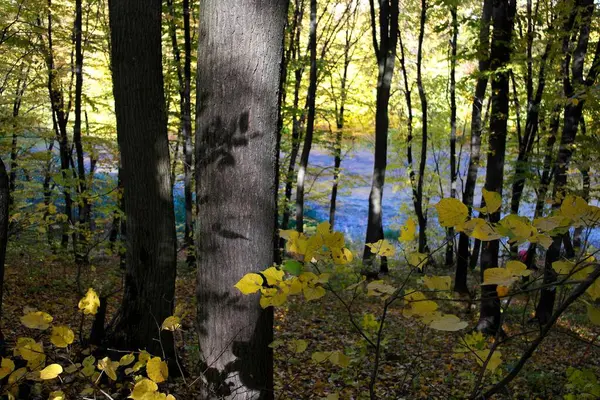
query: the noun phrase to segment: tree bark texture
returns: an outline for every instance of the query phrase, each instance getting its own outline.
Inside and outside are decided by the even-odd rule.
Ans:
[[[383,226],[382,203],[387,161],[387,146],[389,122],[388,113],[391,83],[393,75],[398,35],[398,25],[399,7],[398,0],[384,0],[379,2],[379,41],[377,40],[375,14],[374,6],[371,2],[371,22],[373,33],[374,49],[378,64],[378,79],[376,99],[375,143],[374,166],[371,189],[369,197],[368,218],[365,243],[373,243],[384,238]],[[369,247],[365,246],[362,259],[369,264],[373,260],[373,255]],[[387,260],[382,256],[380,272],[388,272]]]
[[[173,338],[169,331],[160,331],[159,326],[165,318],[172,315],[173,309],[176,269],[176,246],[173,201],[170,180],[170,167],[162,68],[161,43],[161,0],[110,0],[110,20],[112,51],[112,62],[118,141],[121,154],[121,172],[124,194],[123,204],[127,227],[126,244],[126,266],[123,298],[120,310],[110,326],[109,337],[113,345],[119,348],[146,348],[155,355],[161,355],[163,348],[167,357],[173,359]],[[162,346],[157,340],[162,339]]]
[[[506,67],[510,59],[511,51],[511,43],[516,5],[515,0],[493,0],[493,28],[490,57],[490,67],[492,71],[492,108],[490,122],[490,134],[485,185],[486,190],[502,194],[502,186],[504,178],[504,167],[507,133],[507,125],[509,113],[509,74]],[[482,299],[480,309],[480,319],[477,326],[477,330],[494,335],[500,328],[500,301],[496,292],[496,285],[482,285]],[[485,269],[498,267],[499,239],[482,243],[481,273],[483,278]],[[501,217],[499,211],[489,215],[489,223],[497,223]]]
[[[261,309],[257,295],[243,296],[233,285],[247,273],[262,270],[273,263],[275,238],[277,130],[280,69],[287,0],[206,0],[201,7],[197,78],[196,168],[198,279],[197,289],[199,342],[208,386],[203,388],[202,398],[253,399],[273,398],[273,369],[272,350],[267,346],[272,340],[273,309]],[[225,25],[223,21],[236,21]]]

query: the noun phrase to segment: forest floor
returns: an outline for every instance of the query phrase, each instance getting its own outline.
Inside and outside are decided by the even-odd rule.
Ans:
[[[308,342],[308,350],[297,354],[282,346],[275,349],[275,386],[277,399],[321,399],[338,392],[340,399],[368,399],[373,357],[372,351],[367,350],[363,339],[353,330],[346,309],[333,295],[329,294],[322,298],[308,303],[290,300],[285,307],[276,309],[275,339],[287,341],[299,338]],[[454,351],[460,333],[433,331],[415,319],[403,316],[401,307],[391,307],[386,317],[384,344],[375,389],[379,399],[460,399],[468,397],[477,378],[479,366],[471,357],[457,358]],[[77,271],[73,264],[47,254],[35,255],[22,249],[11,248],[6,264],[2,331],[9,345],[18,337],[32,335],[19,321],[25,307],[35,308],[51,314],[57,323],[68,325],[75,331],[76,343],[81,331],[84,336],[90,333],[91,317],[82,320],[77,305],[81,296],[76,285]],[[569,383],[566,372],[568,368],[589,369],[596,377],[600,376],[600,346],[593,341],[599,333],[588,325],[584,306],[576,306],[562,318],[506,392],[495,397],[501,399],[559,399],[570,393],[577,395],[571,399],[584,399],[581,389]],[[195,272],[181,266],[178,274],[176,295],[179,312],[183,314],[181,334],[177,338],[177,347],[189,376],[185,383],[180,377],[160,385],[179,399],[197,399],[199,353],[194,327],[195,313]],[[93,287],[102,295],[113,292],[121,286],[121,275],[116,258],[108,257],[97,262],[82,274],[81,288]],[[493,374],[485,374],[486,385],[495,382],[509,371],[531,339],[533,335],[518,335],[501,347],[502,363]],[[516,299],[514,310],[506,319],[505,331],[510,337],[524,327],[535,333],[537,326],[523,322],[531,312],[523,299]],[[327,363],[316,363],[311,360],[312,352],[341,350],[350,357],[350,367],[343,368]],[[456,314],[472,326],[476,323],[476,305],[469,305],[464,302],[447,302],[443,311]],[[366,312],[381,316],[383,303],[366,298],[352,307],[356,320],[362,320]],[[107,387],[115,399],[125,399],[129,392],[123,387],[107,381]],[[120,304],[120,293],[109,298],[107,322]],[[63,384],[60,388],[67,393],[78,393],[78,382],[70,382],[70,390]],[[74,345],[70,352],[74,357],[83,350]],[[445,275],[452,271],[436,270],[430,273]],[[394,281],[393,273],[388,279]]]

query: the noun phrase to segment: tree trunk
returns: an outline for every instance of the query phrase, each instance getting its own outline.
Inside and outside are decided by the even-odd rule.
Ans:
[[[380,2],[379,17],[379,44],[376,35],[376,23],[374,19],[375,11],[371,1],[371,21],[374,49],[378,64],[378,80],[376,100],[375,141],[374,168],[369,199],[368,218],[365,243],[374,243],[383,239],[382,204],[385,175],[387,163],[387,146],[389,122],[388,112],[391,83],[393,75],[398,35],[398,25],[399,7],[398,0],[386,0]],[[372,263],[373,255],[369,247],[365,246],[362,260],[368,265]],[[387,259],[383,256],[379,270],[383,273],[388,273]]]
[[[317,84],[317,9],[316,0],[310,0],[310,31],[309,38],[310,60],[310,66],[309,85],[307,97],[307,106],[308,110],[306,131],[301,155],[297,179],[296,192],[296,230],[303,233],[304,221],[304,188],[307,169],[314,131],[316,94]]]
[[[482,8],[482,15],[480,27],[478,48],[479,70],[472,107],[470,149],[470,156],[462,202],[469,208],[469,216],[471,215],[481,153],[482,115],[482,110],[488,81],[489,57],[489,39],[490,23],[493,6],[493,0],[484,0]],[[470,261],[469,246],[470,248],[470,239],[466,234],[461,232],[459,236],[459,241],[457,259],[457,266],[454,285],[454,291],[463,294],[469,294],[467,282],[467,278]]]
[[[271,265],[274,258],[276,197],[275,178],[279,80],[287,2],[283,0],[262,1],[259,8],[253,0],[206,0],[201,8],[199,22],[201,27],[198,46],[198,85],[196,137],[196,160],[198,279],[198,322],[203,368],[209,385],[203,388],[201,398],[254,399],[273,399],[273,365],[271,344],[273,314],[272,309],[261,309],[258,296],[243,296],[232,286],[246,273],[261,270]],[[224,16],[236,24],[223,24]]]
[[[183,162],[184,172],[184,204],[185,210],[184,233],[184,241],[183,246],[186,251],[186,261],[189,267],[195,266],[195,253],[193,245],[193,227],[192,174],[191,168],[193,151],[192,142],[191,103],[191,43],[190,20],[190,4],[189,0],[183,0],[184,44],[184,60],[182,65],[177,35],[175,19],[175,12],[172,0],[168,0],[167,5],[170,16],[169,25],[169,33],[172,45],[178,80],[178,90],[180,98],[180,123],[181,135],[183,139],[183,154],[184,158]]]
[[[330,203],[329,222],[333,230],[335,223],[335,217],[337,196],[339,183],[341,159],[343,136],[344,120],[344,116],[348,87],[348,72],[352,57],[350,53],[357,40],[353,38],[353,33],[356,26],[356,17],[358,14],[358,5],[353,10],[353,21],[348,23],[345,31],[344,54],[343,68],[340,85],[340,96],[339,109],[336,102],[336,134],[334,148],[334,169],[333,182]]]
[[[2,303],[3,295],[4,273],[4,267],[8,237],[9,213],[9,182],[7,173],[3,162],[0,158],[0,319],[2,316]]]
[[[428,253],[428,249],[426,232],[427,228],[427,210],[423,208],[423,203],[424,179],[427,157],[428,127],[428,105],[425,91],[422,80],[422,60],[423,44],[426,25],[427,6],[427,0],[421,0],[420,26],[419,33],[417,57],[417,79],[416,81],[421,104],[422,118],[422,133],[421,150],[419,164],[419,171],[417,181],[417,196],[415,200],[415,209],[419,226],[418,249],[419,253]]]
[[[450,82],[450,197],[455,199],[456,195],[457,166],[456,163],[456,115],[457,111],[456,102],[456,65],[457,49],[458,29],[457,8],[456,4],[451,5],[452,27],[451,53]],[[449,228],[447,232],[447,242],[445,261],[446,266],[452,266],[454,262],[454,228]]]
[[[65,105],[64,96],[60,84],[57,80],[57,72],[55,68],[53,40],[53,25],[52,0],[47,0],[47,25],[46,29],[47,37],[47,45],[45,49],[45,59],[48,77],[47,84],[53,117],[53,125],[59,147],[59,152],[61,172],[63,183],[63,192],[65,203],[64,213],[67,217],[67,221],[63,226],[61,244],[65,249],[68,244],[69,232],[73,226],[72,199],[70,179],[68,172],[70,169],[70,149],[67,130],[68,118],[68,113],[70,109],[70,101]],[[76,237],[73,233],[73,249],[77,251]]]
[[[490,58],[490,67],[493,72],[492,79],[492,109],[490,121],[490,134],[485,185],[486,190],[502,194],[502,187],[504,175],[504,166],[507,132],[507,124],[509,113],[509,74],[506,67],[510,59],[511,51],[511,43],[516,5],[515,0],[494,0],[493,21],[493,29]],[[494,336],[500,328],[500,301],[496,292],[496,285],[482,285],[482,298],[480,310],[480,318],[476,328],[477,330]],[[481,273],[482,281],[486,269],[498,267],[499,250],[500,244],[498,240],[482,243]],[[500,218],[500,211],[489,215],[489,223],[497,223]]]
[[[288,229],[289,225],[290,213],[289,205],[291,201],[294,179],[294,173],[301,140],[301,128],[304,118],[304,111],[303,109],[299,118],[297,114],[299,103],[302,76],[304,71],[304,65],[299,63],[300,57],[300,40],[302,28],[302,19],[304,12],[304,0],[295,0],[294,5],[294,14],[290,34],[290,43],[287,52],[289,55],[287,58],[289,64],[297,63],[294,73],[294,88],[292,108],[292,132],[290,157],[286,174],[286,179],[284,193],[284,200],[281,227],[282,230]],[[283,239],[281,245],[283,248]]]
[[[159,331],[158,327],[173,311],[176,269],[176,247],[173,203],[169,171],[170,166],[162,69],[161,42],[161,0],[110,0],[110,19],[115,107],[118,140],[121,153],[122,180],[124,191],[124,212],[127,219],[126,254],[126,267],[123,298],[121,307],[111,325],[108,336],[112,345],[119,349],[137,349],[144,348],[156,355],[164,353],[171,361],[173,356],[173,337],[169,331]]]
[[[75,76],[74,120],[73,133],[73,143],[75,147],[77,160],[77,189],[79,208],[78,245],[75,251],[75,257],[78,262],[84,262],[87,257],[84,256],[87,236],[84,231],[90,228],[91,212],[91,204],[86,191],[86,175],[81,133],[82,117],[83,61],[82,38],[82,0],[75,0],[75,7],[76,10],[74,28],[75,46],[75,66],[74,70]]]

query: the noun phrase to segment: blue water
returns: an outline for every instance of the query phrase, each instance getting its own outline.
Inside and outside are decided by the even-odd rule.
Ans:
[[[374,157],[372,148],[361,146],[347,152],[341,164],[342,174],[336,209],[335,229],[344,233],[347,239],[357,245],[364,241],[368,214],[368,199],[370,192]],[[382,209],[385,238],[396,239],[400,228],[409,216],[415,219],[411,188],[409,184],[404,152],[390,152],[388,156],[388,168],[386,174],[386,183],[384,188]],[[316,178],[314,186],[320,188],[319,192],[313,191],[307,194],[306,215],[318,221],[327,221],[329,217],[329,198],[333,178],[332,167],[334,160],[332,153],[322,148],[311,149],[307,187],[311,186],[312,180]],[[428,185],[436,192],[429,200],[427,209],[428,217],[428,237],[431,249],[436,247],[444,241],[444,233],[437,221],[437,213],[433,205],[440,200],[439,180],[435,177]],[[448,156],[441,151],[438,158],[445,197],[449,196]],[[521,201],[520,215],[532,217],[535,206],[533,202]],[[590,236],[590,242],[598,248],[600,242],[600,229],[595,229]],[[427,160],[427,174],[435,175],[435,162],[433,158]],[[481,196],[482,182],[478,182],[475,194],[475,202],[477,206]],[[465,171],[469,156],[463,154],[460,171]],[[530,189],[523,198],[535,198]],[[485,169],[481,168],[479,172],[480,180],[485,176]],[[323,173],[322,169],[329,167],[329,173]],[[456,191],[461,192],[460,182]],[[510,193],[508,186],[504,193]],[[323,197],[323,190],[328,195]],[[509,208],[506,203],[504,209]]]

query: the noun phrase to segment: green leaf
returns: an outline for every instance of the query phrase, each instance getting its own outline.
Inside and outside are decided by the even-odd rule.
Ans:
[[[303,265],[299,262],[295,260],[286,260],[282,265],[282,270],[291,274],[291,275],[298,276],[302,273],[303,269]]]

